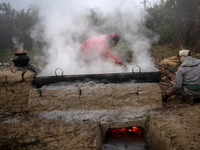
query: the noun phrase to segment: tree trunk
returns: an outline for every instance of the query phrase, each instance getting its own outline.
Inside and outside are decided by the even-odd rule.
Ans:
[[[174,40],[171,45],[172,48],[182,47],[195,51],[200,51],[200,9],[200,4],[199,0],[177,0],[176,3],[177,7],[176,12],[177,10],[175,19],[176,18],[178,18],[176,21],[175,26],[177,27],[176,30],[176,35]]]

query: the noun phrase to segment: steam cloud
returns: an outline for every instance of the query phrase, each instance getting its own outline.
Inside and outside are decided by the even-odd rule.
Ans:
[[[14,47],[16,47],[23,48],[24,44],[19,42],[19,39],[17,37],[13,37],[12,40],[13,44],[14,42]]]
[[[91,9],[93,3],[87,3],[88,7],[79,7],[82,6],[86,6],[83,2],[74,1],[69,3],[68,1],[61,0],[54,4],[48,1],[48,2],[40,4],[39,18],[40,20],[31,33],[31,35],[35,42],[39,41],[44,43],[42,50],[45,54],[45,56],[38,56],[34,59],[41,60],[39,66],[43,71],[40,75],[54,75],[57,68],[61,68],[65,75],[69,74],[86,73],[119,72],[123,71],[121,67],[114,64],[109,61],[107,61],[100,59],[96,59],[89,64],[84,64],[83,57],[79,49],[82,42],[83,42],[89,38],[96,36],[100,34],[107,34],[117,32],[120,34],[122,41],[128,42],[131,49],[133,53],[135,58],[134,63],[139,64],[139,63],[148,64],[148,65],[152,63],[150,59],[148,59],[147,52],[153,43],[157,42],[159,37],[154,33],[146,28],[144,26],[147,14],[139,7],[141,9],[137,9],[136,3],[130,10],[127,5],[127,7],[123,6],[123,0],[120,6],[116,5],[114,9],[108,10],[106,12],[98,8]],[[106,1],[102,1],[101,5],[103,5],[106,7],[110,5],[102,3]],[[97,20],[96,22],[90,17],[98,18],[100,21]],[[93,16],[90,15],[92,11]]]

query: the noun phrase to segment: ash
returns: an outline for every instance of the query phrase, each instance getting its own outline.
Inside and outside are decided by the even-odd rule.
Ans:
[[[19,123],[21,121],[15,118],[13,119],[9,119],[2,122],[2,124],[6,124],[15,123]]]
[[[106,141],[104,145],[103,143],[102,150],[147,150],[147,146],[144,139],[143,135],[132,134],[116,132],[114,134],[112,133],[107,133]]]
[[[128,111],[126,112],[114,110],[110,111],[104,110],[86,111],[82,110],[72,111],[57,111],[47,112],[39,114],[40,117],[43,117],[47,119],[60,119],[66,122],[70,122],[73,120],[85,121],[88,120],[94,121],[98,123],[117,122],[124,122],[129,121],[134,119],[135,121],[143,116],[149,112],[146,111],[141,109],[141,110],[130,111],[130,110],[131,109],[127,108]]]
[[[122,140],[119,142],[116,141],[110,144],[105,144],[102,146],[102,150],[148,150],[147,146],[144,140],[132,139],[131,145],[129,142],[130,145],[124,143],[128,143],[124,140],[126,139]]]
[[[84,79],[83,81],[79,80],[77,80],[73,82],[67,81],[69,82],[63,81],[65,82],[61,82],[45,85],[40,88],[43,90],[59,89],[63,90],[67,88],[69,87],[67,86],[72,86],[70,85],[82,87],[83,86],[89,87],[93,87],[97,85],[104,84],[112,84],[114,83],[107,80],[108,79],[97,80],[93,80],[89,78]],[[117,82],[113,84],[124,84],[131,83],[129,84],[134,83],[139,83],[135,80],[131,80],[129,81],[121,82]]]

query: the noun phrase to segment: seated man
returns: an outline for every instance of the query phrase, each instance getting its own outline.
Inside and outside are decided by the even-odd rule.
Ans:
[[[162,98],[163,102],[166,102],[168,98],[169,97],[175,94],[180,90],[181,90],[183,96],[183,100],[187,101],[188,98],[192,96],[200,96],[200,60],[192,57],[189,50],[181,50],[177,56],[181,63],[176,73],[175,82],[172,89],[168,92],[162,95]]]
[[[14,50],[13,50],[15,55],[12,61],[13,61],[14,65],[14,66],[19,67],[25,68],[34,72],[37,74],[39,74],[41,72],[39,68],[35,67],[30,64],[29,65],[30,58],[27,56],[25,51],[21,48],[14,48]]]
[[[120,65],[125,68],[126,68],[126,65],[125,65],[116,58],[110,50],[112,48],[117,45],[118,41],[120,38],[119,34],[115,33],[111,33],[113,34],[106,35],[102,35],[98,37],[86,40],[84,43],[83,42],[80,48],[81,52],[83,53],[85,57],[93,59],[95,59],[95,57],[100,57],[102,55],[107,58],[111,60],[113,62],[118,65]]]

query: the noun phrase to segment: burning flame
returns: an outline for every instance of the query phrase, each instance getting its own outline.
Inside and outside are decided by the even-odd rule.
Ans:
[[[164,80],[168,78],[165,76],[161,78],[163,79],[161,80]]]
[[[111,132],[115,132],[128,133],[134,133],[138,135],[141,135],[142,131],[142,129],[138,127],[136,127],[132,126],[134,127],[124,128],[120,128],[108,130]]]

